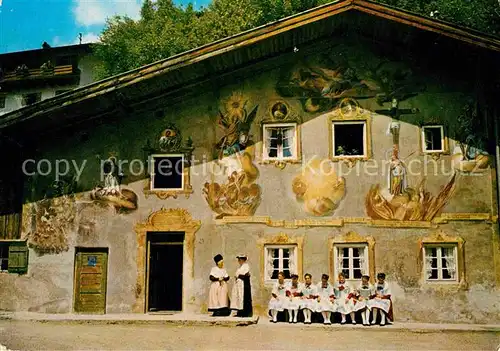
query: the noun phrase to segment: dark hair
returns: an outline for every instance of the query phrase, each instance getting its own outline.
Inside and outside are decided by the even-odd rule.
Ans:
[[[366,275],[362,275],[362,279],[365,278],[363,279],[369,280],[370,278],[370,276]]]
[[[345,278],[345,276],[343,272],[341,272],[338,274],[338,278],[339,277],[343,276],[341,277]]]
[[[298,279],[299,278],[298,274],[291,274],[291,278],[293,279],[294,278]]]
[[[305,279],[308,275],[311,279],[312,277],[312,275],[310,273],[306,273],[304,276]]]
[[[378,279],[385,279],[386,277],[385,273],[378,273],[377,276]]]
[[[325,274],[322,274],[322,279],[328,280],[329,279],[329,275]]]
[[[285,273],[283,271],[279,271],[278,274],[279,277],[280,275],[284,277],[282,278],[285,278]]]

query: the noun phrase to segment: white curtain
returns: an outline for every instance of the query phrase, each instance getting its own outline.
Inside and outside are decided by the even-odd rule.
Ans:
[[[443,265],[443,269],[447,269],[451,277],[451,279],[455,279],[456,269],[456,264],[454,254],[454,248],[442,248],[442,255],[445,265]]]
[[[266,265],[268,278],[271,279],[273,274],[274,269],[274,265],[273,264],[274,260],[273,255],[274,249],[267,248],[267,254]]]
[[[296,256],[296,252],[295,248],[290,248],[289,251],[289,269],[291,274],[298,274],[297,269]]]
[[[343,248],[339,247],[337,249],[337,274],[341,273],[342,272],[344,267],[343,266],[343,259],[344,257],[343,252]]]
[[[365,248],[361,247],[362,248],[358,248],[359,257],[360,261],[360,265],[363,276],[364,275],[368,273],[365,270]]]

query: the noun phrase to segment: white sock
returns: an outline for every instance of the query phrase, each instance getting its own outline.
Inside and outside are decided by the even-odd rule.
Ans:
[[[296,322],[297,322],[298,315],[299,311],[298,310],[294,310],[292,311],[294,315],[293,321]]]
[[[331,312],[328,311],[324,313],[326,313],[326,320],[329,325],[331,322],[330,318],[331,316]]]
[[[384,325],[385,325],[386,320],[386,316],[385,312],[382,311],[381,314],[381,323],[379,324]]]
[[[355,315],[354,311],[353,313],[352,311],[350,314],[352,324],[356,324]]]
[[[366,317],[365,317],[367,325],[368,323],[369,325],[370,315],[370,309],[369,311],[368,307],[364,313]]]
[[[272,311],[271,309],[271,313],[272,315],[273,321],[277,321],[277,319],[278,311],[273,309]]]
[[[292,322],[293,320],[293,310],[290,310],[289,308],[288,313],[289,317],[289,321]]]
[[[375,324],[377,319],[378,313],[378,308],[374,308],[373,311],[373,315],[372,324]]]
[[[320,313],[322,314],[325,324],[327,321],[326,312],[324,311]]]
[[[307,309],[303,309],[304,322],[306,323],[307,321]]]
[[[345,323],[346,321],[346,315],[344,314],[340,315],[342,316],[342,322]]]
[[[365,325],[367,320],[366,318],[366,314],[365,311],[362,311],[361,313],[363,325]]]

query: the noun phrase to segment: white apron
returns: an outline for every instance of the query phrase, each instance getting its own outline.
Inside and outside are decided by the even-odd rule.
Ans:
[[[301,297],[300,306],[301,309],[308,309],[314,312],[317,310],[317,304],[318,306],[316,295],[317,295],[317,291],[316,287],[312,284],[308,286],[304,284],[302,287],[302,292],[303,296]]]
[[[354,303],[353,299],[349,299],[348,297],[352,290],[350,286],[347,282],[341,283],[337,281],[334,285],[334,290],[336,301],[335,299],[336,307],[336,311],[342,314],[348,314],[353,311],[354,307]]]
[[[331,301],[332,296],[334,296],[334,293],[333,286],[328,283],[326,287],[324,288],[322,287],[322,283],[319,283],[317,287],[318,300],[317,311],[318,312],[334,312],[336,311],[336,307],[335,303]]]
[[[270,300],[268,305],[268,309],[271,310],[284,311],[284,309],[288,307],[286,293],[286,283],[281,284],[277,281],[274,287],[273,286],[272,294],[276,295],[277,297],[272,296]]]
[[[210,286],[209,293],[208,309],[213,310],[230,307],[228,305],[228,285],[226,281],[213,281]],[[210,275],[216,278],[224,278],[229,277],[226,270],[224,268],[220,268],[216,266],[211,269]]]
[[[388,314],[391,306],[391,300],[389,299],[382,299],[378,297],[374,297],[376,298],[371,299],[368,304],[369,304],[370,308],[378,308],[382,310]],[[391,292],[389,286],[387,282],[383,282],[385,283],[381,285],[377,283],[374,287],[374,293],[378,296],[391,295]]]
[[[232,290],[230,305],[231,305],[231,309],[238,310],[243,310],[244,288],[244,283],[241,279],[237,278]],[[235,274],[236,278],[240,275],[244,275],[249,272],[249,266],[247,263],[243,263],[237,270]]]
[[[287,286],[286,292],[287,294],[287,299],[286,308],[290,310],[298,310],[300,307],[301,300],[300,296],[294,296],[294,294],[300,294],[302,289],[302,287],[300,283],[297,284],[297,287],[293,287],[291,281]]]
[[[354,306],[354,311],[360,311],[366,309],[364,308],[372,309],[369,305],[370,296],[373,294],[373,285],[369,284],[365,286],[361,283],[357,290],[356,299]]]

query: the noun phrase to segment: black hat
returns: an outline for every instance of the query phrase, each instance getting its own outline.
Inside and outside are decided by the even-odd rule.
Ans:
[[[378,273],[377,276],[377,278],[381,279],[385,279],[386,277],[385,273]]]
[[[216,264],[221,261],[223,260],[223,256],[219,254],[217,254],[214,258],[214,260]]]
[[[322,279],[328,280],[329,279],[329,275],[325,274],[322,274]]]
[[[247,260],[247,255],[243,254],[239,254],[239,255],[235,257],[238,259],[242,259]]]

